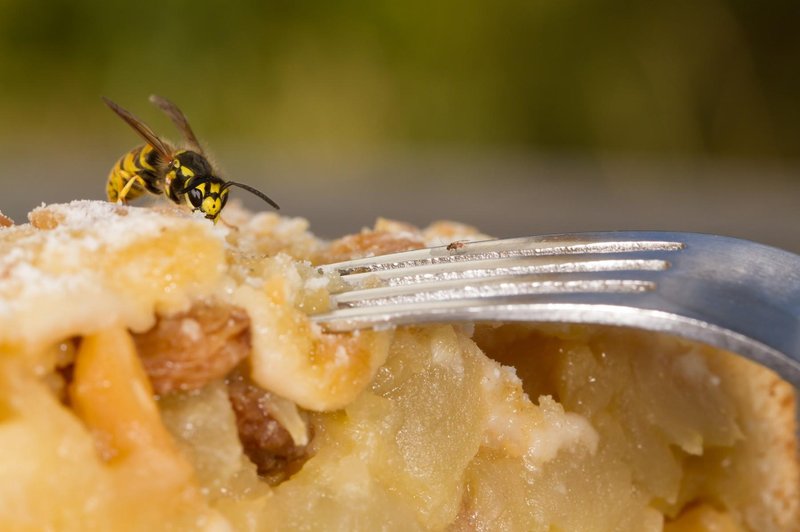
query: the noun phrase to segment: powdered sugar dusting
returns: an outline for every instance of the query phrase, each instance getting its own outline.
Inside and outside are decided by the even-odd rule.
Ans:
[[[130,207],[97,201],[74,201],[70,203],[38,207],[29,214],[30,223],[4,229],[0,241],[0,338],[7,342],[26,341],[51,341],[59,335],[76,334],[76,328],[99,325],[97,316],[122,320],[122,314],[130,327],[144,327],[152,318],[153,302],[178,301],[183,297],[181,293],[202,277],[211,279],[215,275],[207,273],[215,267],[205,265],[203,257],[217,248],[222,258],[221,243],[212,237],[212,224],[206,220],[197,221],[179,212],[160,213],[153,209]],[[182,275],[183,285],[176,287],[171,274],[182,262],[191,262]],[[161,260],[164,248],[179,248],[184,236],[194,249],[178,249]],[[146,288],[134,288],[137,277]],[[201,271],[195,276],[194,269]]]
[[[28,217],[35,227],[37,218],[50,216],[58,225],[51,229],[68,231],[71,236],[76,236],[76,233],[85,232],[88,240],[95,239],[100,241],[93,245],[124,246],[143,236],[151,236],[169,224],[174,215],[169,217],[152,209],[126,206],[105,202],[85,200],[78,200],[65,204],[55,204],[34,209]],[[181,211],[176,211],[182,218],[189,219],[190,215]],[[55,238],[61,238],[65,235],[56,233]]]

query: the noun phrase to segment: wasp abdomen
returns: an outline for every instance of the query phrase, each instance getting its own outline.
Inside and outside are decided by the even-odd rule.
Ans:
[[[160,163],[158,153],[148,144],[135,148],[122,156],[110,171],[106,188],[108,200],[126,202],[142,195],[145,191],[155,194],[161,194],[163,190],[163,180],[160,176],[164,173],[158,167]]]

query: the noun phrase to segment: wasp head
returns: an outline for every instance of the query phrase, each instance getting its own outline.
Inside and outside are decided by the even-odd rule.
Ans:
[[[168,171],[172,172],[180,193],[185,195],[186,200],[192,210],[202,212],[207,218],[217,222],[219,215],[227,200],[228,192],[225,180],[214,175],[213,169],[205,157],[195,152],[186,150],[177,152],[169,165]]]
[[[209,219],[217,223],[219,216],[227,201],[229,191],[225,181],[218,177],[214,176],[202,176],[189,181],[186,193],[187,199],[193,210],[202,212]]]
[[[213,174],[213,169],[203,155],[190,151],[181,151],[176,154],[168,169],[169,172],[174,172],[175,179],[180,179],[183,186],[179,187],[180,193],[184,195],[193,210],[202,212],[206,218],[210,219],[216,223],[227,201],[230,187],[234,186],[245,189],[259,197],[277,209],[278,205],[266,195],[254,188],[244,184],[225,180]]]

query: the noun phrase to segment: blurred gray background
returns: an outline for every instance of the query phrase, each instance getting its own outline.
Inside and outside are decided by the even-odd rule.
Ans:
[[[607,0],[386,2],[244,2],[239,4],[141,1],[133,5],[96,0],[34,2],[22,0],[0,0],[0,211],[23,223],[27,212],[39,203],[103,197],[107,172],[121,154],[140,142],[133,132],[100,102],[101,94],[116,100],[169,139],[180,140],[177,131],[146,99],[153,92],[179,103],[225,176],[256,186],[281,203],[283,214],[308,218],[315,233],[331,237],[372,225],[377,215],[420,223],[453,218],[499,236],[586,230],[629,229],[691,230],[741,236],[800,252],[800,31],[800,8],[795,1],[705,0],[662,2]],[[242,190],[235,193],[248,207],[267,208]]]

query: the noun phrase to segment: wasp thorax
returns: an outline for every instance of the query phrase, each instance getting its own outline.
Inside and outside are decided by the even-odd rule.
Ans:
[[[186,150],[177,152],[171,163],[172,169],[179,173],[182,177],[186,178],[210,176],[214,173],[210,164],[206,158],[198,153]]]

